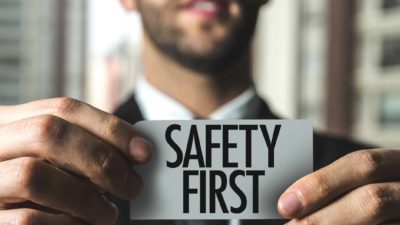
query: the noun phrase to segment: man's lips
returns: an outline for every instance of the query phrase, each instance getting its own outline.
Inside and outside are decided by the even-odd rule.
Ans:
[[[188,0],[183,4],[182,9],[189,12],[197,14],[201,16],[209,18],[213,18],[217,17],[220,13],[227,10],[228,1],[226,0]]]

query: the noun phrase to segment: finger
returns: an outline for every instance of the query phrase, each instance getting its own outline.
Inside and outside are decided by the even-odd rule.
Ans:
[[[14,209],[12,210],[4,210],[0,211],[0,224],[15,225],[56,225],[54,224],[61,225],[72,225],[70,224],[79,225],[88,225],[72,217],[66,215],[60,214],[53,214],[47,213],[32,209]]]
[[[97,109],[85,103],[69,98],[59,98],[57,99],[43,100],[16,106],[0,107],[0,122],[8,123],[28,118],[46,114],[54,115],[70,122],[88,131],[98,137],[104,140],[119,150],[132,161],[138,163],[142,163],[148,161],[151,155],[151,146],[149,142],[139,136],[136,130],[129,124],[121,120],[114,116]]]
[[[289,225],[305,224],[310,225],[319,224],[317,225],[332,224],[361,225],[368,224],[380,224],[400,218],[399,210],[400,206],[400,183],[382,183],[378,184],[372,184],[358,188],[329,205],[314,213],[300,220],[292,220]]]
[[[399,170],[400,172],[400,150],[391,149],[379,150],[366,150],[353,153],[346,156],[338,160],[332,164],[301,179],[296,182],[283,193],[279,200],[278,205],[279,212],[286,218],[298,218],[311,213],[319,209],[323,206],[342,195],[356,188],[371,183],[393,181],[400,178]]]
[[[4,204],[9,204],[29,201],[54,210],[79,218],[92,224],[106,225],[115,223],[117,218],[118,213],[116,207],[109,202],[93,187],[76,179],[64,172],[40,160],[32,158],[19,158],[13,160],[5,161],[0,163],[0,201]]]
[[[60,118],[49,115],[45,115],[10,123],[1,127],[0,128],[0,161],[27,156],[37,156],[48,160],[65,170],[71,171],[87,178],[93,183],[105,190],[125,199],[130,199],[137,195],[142,187],[142,182],[140,178],[136,173],[132,172],[130,167],[126,160],[111,146],[84,130],[76,126],[70,124],[66,121]]]

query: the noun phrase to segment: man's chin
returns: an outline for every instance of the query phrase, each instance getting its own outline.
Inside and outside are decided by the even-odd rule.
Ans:
[[[181,48],[181,53],[183,57],[187,58],[191,58],[210,59],[225,58],[221,56],[220,57],[220,52],[219,48],[221,48],[221,45],[216,44],[209,42],[201,42],[204,44],[199,44],[195,46],[189,46],[191,47],[186,46],[183,48]],[[192,42],[195,43],[201,43],[199,42]]]
[[[248,48],[235,49],[230,51],[226,51],[227,49],[223,47],[214,46],[206,52],[204,48],[201,52],[191,51],[192,52],[184,51],[176,51],[177,48],[163,49],[166,54],[177,63],[184,67],[188,69],[207,76],[212,76],[218,74],[222,72],[228,68],[236,62],[238,58],[240,58],[247,49]]]

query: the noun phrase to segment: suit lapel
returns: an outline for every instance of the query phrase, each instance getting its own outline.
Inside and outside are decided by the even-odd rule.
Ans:
[[[120,118],[133,125],[139,121],[144,120],[143,116],[137,103],[134,96],[131,96],[130,98],[118,107],[114,114]]]

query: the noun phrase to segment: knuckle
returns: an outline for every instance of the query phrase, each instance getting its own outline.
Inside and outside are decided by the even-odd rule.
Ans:
[[[40,191],[40,187],[43,183],[43,181],[45,180],[41,179],[40,173],[41,174],[42,165],[40,161],[32,158],[22,158],[19,163],[17,170],[16,183],[20,190],[19,191],[22,196],[28,199],[37,191]]]
[[[94,181],[102,183],[107,186],[103,188],[110,188],[118,190],[125,190],[125,181],[126,183],[125,177],[129,172],[129,165],[119,154],[111,150],[101,154],[98,158],[95,163],[93,174],[91,176]]]
[[[120,166],[118,165],[120,164],[116,154],[114,152],[110,151],[106,151],[105,153],[101,154],[97,163],[98,163],[96,167],[97,167],[96,172],[97,174],[101,174],[104,176],[112,178],[119,174],[120,171],[119,170]]]
[[[314,190],[318,190],[318,194],[321,196],[327,196],[331,194],[332,190],[332,188],[327,178],[324,174],[320,172],[316,172],[312,177],[311,175],[310,184],[313,186],[311,187],[317,188]]]
[[[55,142],[61,140],[62,140],[66,133],[69,126],[65,123],[59,118],[55,116],[51,115],[43,115],[35,118],[28,126],[28,130],[31,135],[32,135],[34,140],[40,142]]]
[[[62,97],[64,98],[58,98],[53,101],[50,105],[50,110],[56,115],[61,115],[59,116],[71,114],[76,111],[83,103],[79,101],[72,98],[66,97]]]
[[[361,167],[361,176],[368,178],[374,178],[378,175],[379,169],[382,163],[382,157],[378,152],[365,150],[363,151],[357,152],[355,155],[356,159]]]
[[[119,119],[115,117],[111,117],[108,121],[109,122],[105,123],[103,130],[103,134],[106,136],[114,136],[119,133],[118,132],[121,127],[121,123],[122,123]]]
[[[377,185],[369,185],[365,187],[364,188],[361,195],[363,205],[362,210],[363,215],[367,217],[368,218],[373,219],[378,217],[384,212],[390,198],[390,196],[387,190]]]

